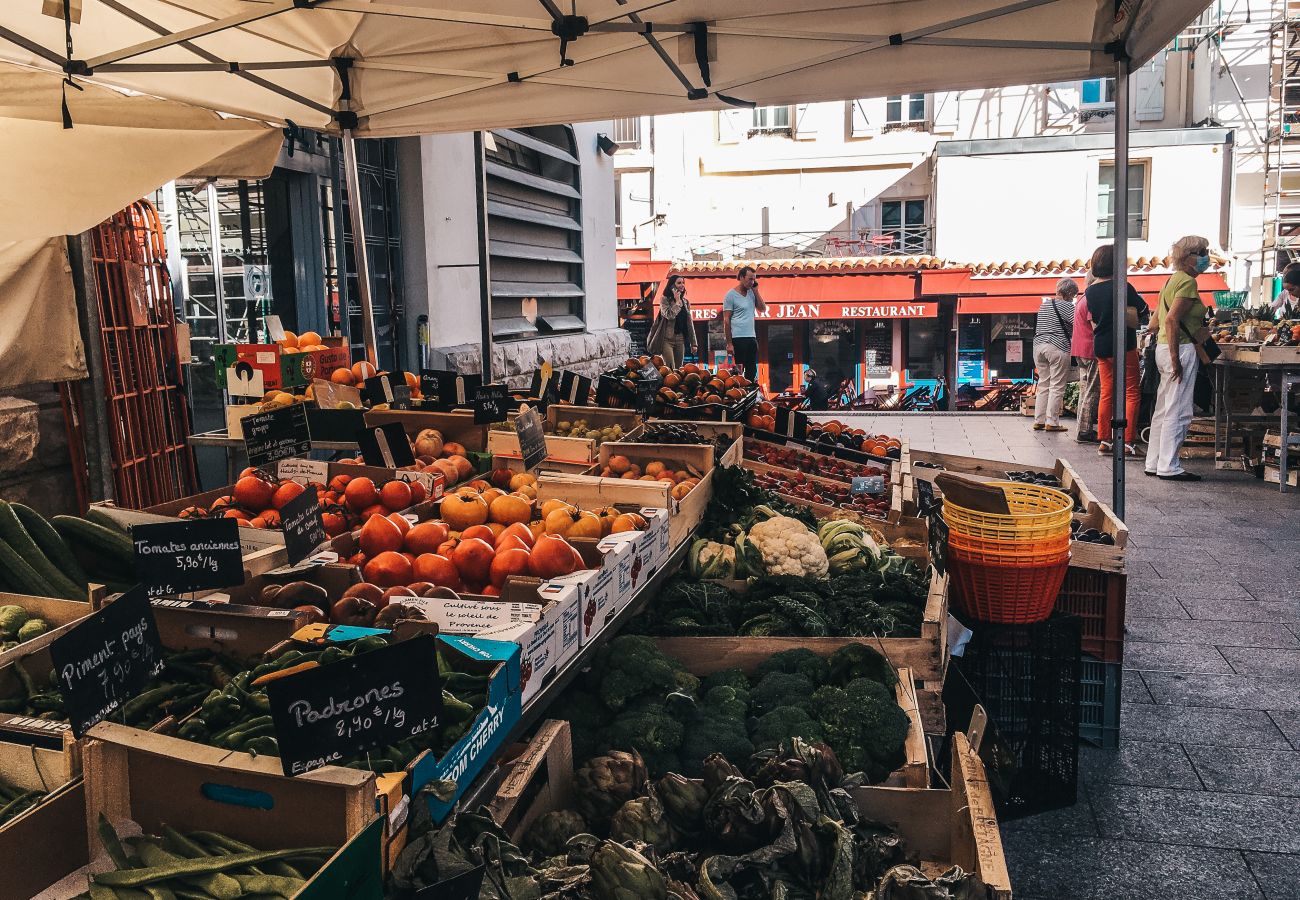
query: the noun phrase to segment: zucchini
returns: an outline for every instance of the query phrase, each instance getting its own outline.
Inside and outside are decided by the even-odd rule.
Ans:
[[[6,570],[6,580],[17,592],[39,596],[53,596],[53,590],[27,561],[19,554],[4,539],[0,537],[0,570]]]
[[[78,561],[62,538],[43,516],[24,504],[11,501],[10,506],[29,534],[50,561],[84,592],[90,581]]]
[[[134,547],[130,538],[123,532],[114,530],[79,517],[59,515],[52,518],[51,523],[70,545],[85,544],[93,551],[119,562],[126,571],[131,571],[134,567]]]
[[[98,507],[90,506],[85,514],[84,519],[105,528],[110,531],[130,538],[130,528],[108,514]]]
[[[27,531],[8,502],[0,499],[0,534],[14,551],[24,558],[29,564],[53,590],[52,596],[72,600],[86,601],[87,597],[85,587],[79,588],[56,566],[48,559]]]

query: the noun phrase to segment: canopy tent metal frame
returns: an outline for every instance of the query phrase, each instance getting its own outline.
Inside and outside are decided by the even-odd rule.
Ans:
[[[914,46],[1090,54],[1087,62],[1067,65],[1077,77],[1105,76],[1102,56],[1113,58],[1116,83],[1114,241],[1120,264],[1114,279],[1115,322],[1122,322],[1127,291],[1129,78],[1129,48],[1141,23],[1140,52],[1150,56],[1174,33],[1152,24],[1161,14],[1152,0],[1115,0],[1114,20],[1124,22],[1121,38],[1108,42],[1050,39],[955,35],[947,32],[1041,9],[1064,0],[1017,0],[907,30],[883,34],[765,28],[704,21],[676,22],[642,18],[656,11],[671,10],[676,0],[620,0],[613,14],[593,19],[563,12],[554,0],[537,0],[542,16],[511,16],[360,0],[268,0],[237,13],[173,31],[128,7],[126,0],[91,0],[154,33],[155,37],[83,59],[74,58],[70,22],[65,54],[0,24],[0,44],[7,42],[63,72],[70,84],[103,75],[110,83],[130,75],[224,73],[297,106],[321,128],[341,135],[358,271],[358,293],[367,357],[376,362],[375,331],[355,144],[361,120],[506,85],[531,83],[566,90],[615,92],[630,97],[663,97],[653,105],[661,112],[680,111],[683,97],[694,108],[752,107],[760,102],[789,102],[792,90],[804,101],[832,99],[826,87],[784,86],[778,80],[889,48]],[[479,26],[553,37],[559,46],[556,63],[532,65],[527,71],[502,71],[368,59],[344,45],[323,58],[248,28],[288,14],[311,15],[316,9],[457,26]],[[827,52],[714,83],[710,40],[720,37],[823,41],[835,47]],[[649,46],[682,90],[677,94],[652,85],[574,79],[569,69],[611,59]],[[353,96],[349,83],[351,70],[451,77],[470,82],[426,93],[410,92],[371,102]],[[233,30],[302,57],[297,59],[228,59],[194,43]],[[332,67],[341,87],[332,107],[276,81],[278,74]],[[698,80],[692,78],[656,35],[692,37]],[[596,54],[573,60],[570,49],[589,34],[628,35],[628,41],[602,44]],[[1115,442],[1113,486],[1114,511],[1122,517],[1124,508],[1123,439]],[[196,60],[138,61],[139,57],[160,51],[187,50]],[[483,328],[483,372],[490,381],[492,374],[490,322]],[[1123,391],[1116,389],[1112,423],[1121,433],[1125,424]],[[1126,375],[1123,343],[1116,341],[1115,381],[1122,386]],[[1175,9],[1168,3],[1163,14],[1191,17],[1199,11],[1189,1]],[[438,131],[436,124],[426,130],[384,125],[379,134]],[[823,13],[859,11],[868,4],[842,4]],[[480,279],[485,320],[491,315],[485,279]],[[596,106],[575,109],[574,119],[595,117]],[[990,81],[1007,78],[991,62],[986,75]],[[766,10],[744,15],[746,21],[769,15]],[[494,113],[476,113],[483,128]],[[241,114],[214,101],[209,108]],[[790,15],[790,9],[774,9],[772,16]],[[754,101],[734,96],[749,93],[760,98]],[[263,116],[291,124],[287,117]],[[869,4],[875,11],[892,4]],[[474,142],[481,157],[483,140]]]

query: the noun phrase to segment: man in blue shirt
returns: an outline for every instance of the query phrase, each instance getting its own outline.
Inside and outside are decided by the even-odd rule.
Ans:
[[[753,381],[757,379],[757,344],[755,326],[756,312],[766,312],[767,306],[759,294],[756,274],[753,267],[746,266],[739,270],[737,287],[729,290],[725,297],[723,307],[723,324],[727,351],[742,368],[746,377]]]

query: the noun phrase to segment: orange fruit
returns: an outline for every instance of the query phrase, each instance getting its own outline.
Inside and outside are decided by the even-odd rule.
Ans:
[[[376,374],[376,370],[374,366],[367,361],[361,361],[352,365],[351,372],[355,382],[360,382],[372,377]]]
[[[297,339],[297,346],[304,348],[315,347],[321,344],[321,335],[313,331],[308,331],[299,335]]]
[[[407,482],[399,480],[393,480],[384,484],[380,492],[380,502],[388,509],[395,512],[405,509],[412,504],[412,490]]]
[[[284,331],[284,337],[278,342],[282,348],[297,348],[299,344],[298,337],[291,331]]]

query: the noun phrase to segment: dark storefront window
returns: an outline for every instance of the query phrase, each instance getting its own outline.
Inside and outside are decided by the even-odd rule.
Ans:
[[[861,325],[864,363],[863,378],[876,380],[890,378],[893,367],[893,347],[894,319],[876,319],[864,321]]]
[[[908,381],[934,381],[945,374],[946,351],[945,344],[946,333],[939,319],[907,319],[906,363]]]
[[[858,367],[861,357],[861,349],[856,321],[816,321],[808,324],[808,351],[805,362],[822,376],[837,390],[842,382],[847,379],[856,391],[858,387]]]
[[[778,393],[791,387],[794,383],[793,368],[795,361],[795,337],[796,325],[791,323],[771,323],[766,326],[766,335],[767,352],[766,361],[768,374],[768,387],[771,392]]]
[[[1025,313],[1021,314],[995,314],[991,316],[988,352],[989,379],[1031,379],[1033,371],[1032,346],[1036,321],[1036,314]]]
[[[356,141],[358,169],[361,186],[363,216],[371,276],[370,283],[379,366],[386,369],[395,369],[403,366],[400,352],[404,306],[403,301],[398,194],[397,147],[395,139]],[[344,190],[343,227],[348,291],[349,334],[355,357],[363,344],[363,334],[351,221],[348,206],[351,201]]]

